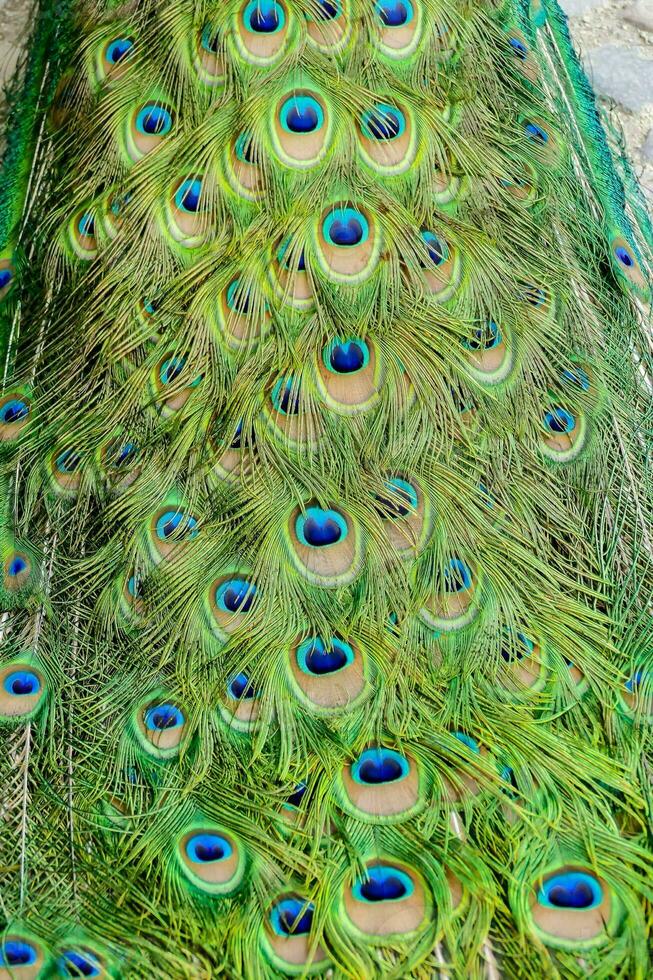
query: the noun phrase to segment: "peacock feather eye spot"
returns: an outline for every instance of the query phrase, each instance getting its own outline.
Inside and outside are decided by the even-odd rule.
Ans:
[[[170,510],[163,513],[158,519],[156,523],[156,534],[160,541],[168,541],[173,537],[177,540],[191,540],[198,536],[199,530],[197,526],[197,520],[192,516],[178,510]]]
[[[617,246],[615,250],[615,254],[618,260],[627,268],[631,268],[634,264],[634,259],[630,252],[624,246]]]
[[[280,900],[273,907],[270,914],[270,921],[273,929],[278,935],[287,936],[295,936],[308,935],[312,927],[314,912],[314,905],[298,897],[288,897]]]
[[[14,424],[27,418],[30,410],[29,404],[25,401],[19,398],[12,398],[0,407],[0,421],[6,424]]]
[[[86,212],[78,219],[77,226],[80,236],[93,237],[95,233],[95,219],[92,213]]]
[[[164,385],[172,384],[180,375],[183,369],[185,362],[184,358],[171,357],[165,360],[161,366],[159,374],[160,381]]]
[[[488,350],[495,348],[502,342],[502,337],[498,327],[494,321],[488,320],[483,326],[475,330],[471,337],[463,342],[466,348],[473,351]]]
[[[234,147],[234,152],[236,157],[239,161],[247,163],[251,165],[255,163],[256,159],[253,142],[249,133],[241,133],[237,138]]]
[[[632,694],[636,692],[646,679],[646,674],[642,671],[638,671],[630,677],[624,686],[627,691]]]
[[[234,435],[230,444],[230,448],[236,450],[242,448],[242,442],[243,422],[244,421],[240,420],[237,425]]]
[[[97,959],[88,953],[75,950],[66,950],[62,954],[59,960],[60,973],[64,976],[71,977],[95,977],[100,975],[101,965]]]
[[[183,726],[185,722],[184,716],[181,710],[175,705],[171,703],[164,703],[148,707],[146,711],[144,717],[146,728],[150,731],[164,732],[174,728]]]
[[[379,103],[364,113],[361,120],[361,128],[366,138],[381,141],[389,141],[395,139],[404,133],[406,126],[406,118],[403,112],[395,106],[383,103]]]
[[[136,127],[139,133],[145,136],[165,136],[171,131],[173,124],[173,120],[171,112],[165,107],[157,103],[154,102],[150,103],[146,103],[139,111],[136,118]]]
[[[582,368],[578,367],[571,369],[566,369],[562,372],[561,379],[564,384],[571,385],[585,392],[589,391],[590,387],[590,380],[586,371]]]
[[[568,434],[573,431],[576,425],[576,421],[572,413],[559,406],[556,406],[544,414],[544,424],[547,430],[554,434]]]
[[[138,454],[138,448],[134,443],[129,442],[122,444],[118,444],[114,447],[111,447],[111,451],[109,455],[109,462],[112,468],[119,469],[131,464],[135,459]]]
[[[14,577],[18,576],[29,568],[28,561],[21,554],[15,554],[9,561],[7,567],[7,573],[10,577]]]
[[[272,403],[276,411],[283,415],[296,415],[299,411],[299,399],[300,383],[294,378],[291,376],[279,379],[275,384],[272,390],[271,397]]]
[[[358,880],[354,886],[353,893],[358,900],[373,903],[391,901],[399,901],[408,897],[413,891],[413,884],[409,876],[399,869],[390,865],[377,864],[369,866],[366,870],[366,876]]]
[[[404,756],[393,750],[379,747],[365,750],[352,766],[352,775],[355,781],[368,785],[380,785],[397,782],[405,778],[410,770],[409,762]]]
[[[541,905],[570,910],[587,910],[600,905],[603,899],[603,890],[599,882],[593,875],[579,871],[567,871],[550,876],[542,885],[537,896],[538,901]]]
[[[549,140],[549,134],[540,126],[533,122],[529,121],[525,123],[525,132],[528,139],[540,146],[543,146],[547,144]]]
[[[211,54],[215,54],[219,53],[219,32],[210,23],[206,23],[202,31],[201,40],[202,47]]]
[[[425,246],[426,258],[420,258],[420,265],[424,268],[428,268],[430,264],[437,266],[441,265],[448,257],[449,251],[446,243],[442,240],[434,233],[428,230],[422,230],[420,234]]]
[[[475,754],[480,755],[480,748],[478,742],[473,737],[462,731],[456,731],[452,733],[453,737],[468,748]]]
[[[339,512],[332,509],[324,509],[318,506],[308,507],[305,514],[299,514],[294,525],[297,537],[302,544],[314,548],[329,547],[346,538],[348,532],[346,520]]]
[[[304,782],[297,784],[292,793],[288,797],[286,801],[286,805],[294,807],[298,807],[300,806],[307,791],[307,786]]]
[[[405,518],[416,511],[419,503],[417,492],[413,486],[407,481],[398,477],[393,477],[383,483],[389,495],[376,495],[376,509],[383,520]]]
[[[17,697],[32,696],[38,694],[41,688],[41,682],[37,674],[28,670],[18,670],[9,674],[5,677],[3,685],[6,692],[11,695]]]
[[[37,950],[30,944],[24,940],[8,939],[0,947],[0,965],[10,967],[19,967],[31,965],[35,963],[38,957]]]
[[[351,645],[337,637],[324,638],[316,635],[300,644],[297,653],[298,662],[308,673],[319,676],[332,674],[348,666],[354,661],[354,652]]]
[[[142,597],[144,591],[142,581],[135,575],[131,575],[128,580],[127,587],[129,594],[134,598],[138,598]]]
[[[113,39],[106,47],[105,56],[107,62],[113,65],[117,64],[123,60],[132,50],[134,46],[133,38],[125,37]]]
[[[240,672],[231,679],[227,686],[227,690],[230,697],[236,700],[251,700],[257,697],[258,693],[249,678],[244,672]]]
[[[228,308],[239,315],[245,317],[250,315],[251,311],[251,303],[250,292],[242,286],[240,279],[236,278],[228,285],[226,299]]]
[[[234,614],[238,613],[242,614],[250,612],[257,594],[257,588],[252,582],[244,578],[232,578],[221,583],[216,590],[216,603],[221,611]]]
[[[306,271],[305,254],[303,249],[298,253],[296,249],[292,248],[292,238],[287,237],[280,245],[277,251],[277,260],[283,269],[290,271],[302,271]]]
[[[233,849],[230,843],[221,835],[207,833],[198,833],[187,840],[185,847],[186,853],[190,860],[197,863],[205,864],[224,860],[231,856]]]
[[[309,95],[293,95],[282,104],[280,111],[280,120],[283,128],[294,134],[308,134],[318,131],[324,124],[324,112],[319,102],[313,97]]]
[[[11,282],[13,278],[13,273],[11,269],[5,267],[0,269],[0,291],[4,290]]]
[[[67,449],[60,453],[56,458],[55,463],[55,467],[59,473],[66,474],[74,473],[78,468],[81,462],[81,457],[79,453],[71,449]]]
[[[384,27],[396,28],[401,27],[407,24],[412,20],[414,15],[412,3],[408,0],[377,0],[375,7],[377,15]]]
[[[324,21],[329,21],[337,18],[342,14],[342,9],[339,0],[316,0],[316,10],[311,9],[310,14],[305,15],[312,19]]]
[[[285,9],[275,0],[253,0],[247,5],[244,16],[244,22],[249,30],[253,33],[266,34],[273,34],[283,29],[286,21]]]
[[[369,362],[369,349],[365,341],[357,339],[349,339],[342,342],[335,341],[327,347],[328,357],[327,366],[337,374],[352,374],[367,366]]]
[[[323,222],[323,234],[326,241],[335,246],[347,248],[359,245],[366,241],[369,235],[369,224],[365,216],[359,211],[350,207],[339,207],[329,213]]]
[[[183,180],[176,191],[174,197],[175,206],[180,210],[188,213],[195,214],[200,210],[200,203],[202,191],[202,179],[198,177],[191,177]]]
[[[524,42],[519,38],[514,36],[509,38],[509,44],[513,51],[516,57],[523,61],[528,57],[528,48]]]
[[[469,566],[462,560],[454,557],[450,559],[447,567],[444,572],[444,583],[446,592],[451,593],[455,593],[463,591],[470,588],[472,583],[472,575]]]
[[[522,299],[529,303],[532,307],[539,308],[544,306],[548,298],[547,290],[530,283],[524,283],[524,291],[522,295]]]

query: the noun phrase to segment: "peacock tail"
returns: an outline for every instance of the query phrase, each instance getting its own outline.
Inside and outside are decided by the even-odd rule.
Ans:
[[[653,681],[651,223],[628,162],[606,131],[554,0],[41,0],[24,62],[10,90],[0,205],[0,818],[0,980],[64,977],[260,980],[272,978],[641,978],[651,975],[647,939],[653,919],[651,736]]]

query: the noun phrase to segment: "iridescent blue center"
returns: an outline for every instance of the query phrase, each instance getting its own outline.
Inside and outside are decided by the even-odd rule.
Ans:
[[[97,977],[100,973],[100,964],[95,958],[86,953],[74,950],[65,950],[59,960],[59,965],[60,971],[63,976],[77,977]]]
[[[615,254],[618,260],[627,268],[631,268],[634,264],[634,260],[632,256],[628,250],[622,246],[617,246],[615,250]]]
[[[257,593],[256,586],[245,578],[233,578],[227,580],[219,585],[216,591],[216,603],[223,612],[234,613],[247,613],[251,608]]]
[[[296,520],[296,533],[301,543],[310,547],[319,548],[334,545],[347,536],[347,524],[341,513],[331,509],[323,509],[317,506],[307,508],[305,515],[299,515]]]
[[[13,278],[13,274],[11,270],[7,268],[2,268],[0,271],[0,290],[1,290],[8,286]]]
[[[293,95],[284,102],[280,111],[280,117],[283,128],[288,131],[295,134],[307,134],[321,129],[324,122],[324,111],[317,99],[309,95]]]
[[[41,688],[41,683],[37,674],[28,670],[16,670],[7,675],[4,680],[3,685],[5,691],[11,695],[19,697],[30,696],[38,694]]]
[[[148,707],[145,713],[145,724],[148,730],[153,731],[163,731],[172,729],[183,725],[185,720],[183,714],[179,708],[170,702]]]
[[[202,190],[202,180],[196,177],[186,179],[181,183],[176,192],[174,198],[176,207],[180,210],[190,213],[197,213],[200,207],[200,201]]]
[[[452,733],[454,738],[471,750],[475,754],[480,754],[480,748],[478,742],[473,737],[462,731],[457,731]]]
[[[562,379],[563,383],[572,385],[584,391],[588,391],[590,387],[590,380],[586,371],[582,368],[578,367],[574,367],[573,369],[565,369],[562,373]]]
[[[369,361],[369,351],[365,342],[360,340],[351,339],[340,343],[334,342],[329,348],[329,365],[335,373],[348,374],[361,370]]]
[[[139,110],[136,120],[136,127],[139,132],[147,136],[163,136],[168,134],[172,128],[172,116],[169,110],[163,106],[153,103],[148,103]]]
[[[257,697],[257,692],[246,673],[241,672],[234,676],[228,684],[228,692],[231,697],[236,700],[251,700]]]
[[[205,832],[191,836],[185,846],[186,854],[193,862],[202,864],[221,861],[231,856],[233,849],[228,841],[221,835]]]
[[[379,103],[362,115],[361,127],[364,135],[369,139],[381,141],[390,141],[403,134],[406,126],[406,121],[404,113],[396,107],[385,103]]]
[[[560,406],[557,406],[545,414],[544,419],[545,426],[551,433],[558,434],[568,434],[574,429],[576,424],[574,416],[568,411]]]
[[[414,890],[413,882],[409,876],[398,868],[388,865],[378,864],[367,868],[366,877],[356,882],[353,888],[354,897],[360,901],[373,903],[391,901],[399,901],[409,896]]]
[[[271,910],[270,919],[274,930],[278,935],[291,936],[306,935],[311,931],[314,913],[314,905],[296,897],[287,897],[276,903]]]
[[[522,40],[516,37],[510,37],[509,43],[517,57],[521,60],[526,60],[528,53],[528,49]]]
[[[465,341],[465,346],[471,350],[486,350],[494,348],[502,342],[502,337],[497,324],[493,321],[489,320],[481,327],[475,330],[471,337]]]
[[[7,566],[7,574],[11,577],[15,577],[26,571],[28,568],[28,562],[21,554],[15,554],[10,560]]]
[[[537,898],[539,903],[545,906],[570,910],[587,910],[600,905],[603,899],[603,892],[600,883],[593,875],[579,871],[567,871],[549,877],[542,885],[538,892]]]
[[[213,54],[217,54],[219,50],[219,35],[217,30],[209,23],[207,23],[202,32],[202,47],[207,51]]]
[[[126,38],[118,38],[110,42],[106,50],[106,60],[111,64],[116,64],[122,60],[131,50],[134,44],[133,39],[125,37]]]
[[[307,791],[307,787],[305,783],[299,783],[286,800],[288,806],[299,807]]]
[[[310,18],[313,19],[313,15],[317,20],[332,20],[340,16],[341,8],[339,0],[317,0],[317,11],[311,10]]]
[[[367,239],[369,232],[369,227],[366,217],[359,211],[350,207],[341,207],[333,210],[325,219],[323,223],[323,231],[326,241],[338,247],[353,247],[362,243]]]
[[[444,578],[445,590],[450,593],[457,593],[469,589],[472,583],[472,579],[471,572],[467,564],[458,558],[451,558],[444,574]]]
[[[5,402],[0,409],[0,420],[6,424],[14,424],[23,420],[28,416],[30,408],[28,403],[18,398],[13,398]]]
[[[242,316],[248,316],[250,313],[250,294],[248,289],[244,287],[239,278],[235,279],[228,285],[226,298],[228,308],[233,311]]]
[[[56,459],[55,464],[57,471],[63,474],[70,474],[76,471],[81,462],[81,457],[79,453],[71,449],[68,449],[59,454]]]
[[[319,635],[304,641],[297,649],[297,657],[300,667],[309,673],[320,676],[335,673],[352,663],[354,659],[354,651],[350,644],[336,637],[330,637],[327,641]]]
[[[422,230],[420,234],[423,241],[426,247],[426,260],[420,259],[420,263],[424,268],[428,268],[429,264],[438,266],[444,262],[448,256],[448,248],[445,242],[440,239],[436,234],[428,230]]]
[[[532,122],[527,122],[525,125],[525,131],[528,138],[532,141],[541,146],[543,146],[549,141],[549,134],[540,126]]]
[[[0,948],[0,963],[2,966],[15,967],[27,966],[35,963],[37,959],[37,953],[36,949],[24,940],[9,939],[4,942]]]
[[[385,481],[384,485],[389,494],[376,495],[376,510],[383,519],[395,519],[404,518],[418,509],[418,495],[414,487],[407,481],[398,477],[393,477]]]
[[[165,541],[174,536],[176,540],[192,540],[198,535],[197,520],[193,517],[181,511],[167,510],[157,519],[156,526],[156,533],[159,540]]]
[[[352,766],[352,775],[355,781],[368,785],[379,785],[398,781],[406,777],[410,770],[409,762],[405,757],[396,751],[384,748],[372,748],[364,751]]]
[[[90,213],[84,213],[80,218],[77,225],[80,236],[93,237],[95,232],[95,221],[94,216]]]
[[[236,157],[239,161],[251,164],[255,163],[255,155],[253,142],[249,133],[241,133],[236,140],[234,150]]]
[[[382,24],[386,27],[394,28],[403,26],[411,21],[413,17],[413,10],[411,0],[377,0],[376,5],[376,10]]]
[[[296,415],[299,411],[299,382],[292,377],[278,379],[274,386],[271,395],[271,399],[274,407],[280,414],[287,415]]]
[[[285,23],[285,13],[281,5],[274,0],[255,0],[246,7],[244,18],[245,23],[253,33],[272,34],[282,29]]]

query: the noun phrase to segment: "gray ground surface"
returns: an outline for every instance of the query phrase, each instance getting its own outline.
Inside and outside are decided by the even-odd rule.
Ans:
[[[616,117],[624,132],[628,149],[643,186],[653,202],[653,0],[560,0],[569,17],[572,34],[596,89],[607,108],[613,108]],[[31,4],[28,0],[0,0],[0,84],[10,76],[14,68],[30,20]]]

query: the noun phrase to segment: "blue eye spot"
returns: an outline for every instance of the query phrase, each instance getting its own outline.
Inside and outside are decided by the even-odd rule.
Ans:
[[[311,5],[311,10],[304,15],[309,19],[312,20],[329,21],[338,18],[342,12],[342,8],[339,0],[316,0],[317,11],[313,9],[313,5]]]
[[[298,784],[288,798],[287,797],[286,805],[292,807],[299,807],[307,791],[307,786],[304,782]]]
[[[570,412],[559,406],[558,405],[544,415],[544,423],[546,427],[551,433],[558,434],[567,434],[573,431],[577,422],[574,417]]]
[[[194,214],[198,212],[200,208],[200,200],[202,189],[202,180],[199,178],[186,178],[180,185],[174,195],[175,206],[180,210]]]
[[[244,24],[254,33],[273,34],[283,29],[286,21],[285,9],[275,0],[253,0],[246,7],[244,15]]]
[[[241,133],[236,140],[234,148],[235,157],[240,161],[250,164],[255,164],[255,156],[253,143],[250,134],[246,133]]]
[[[21,940],[6,940],[0,947],[0,965],[7,967],[19,967],[31,965],[35,963],[37,959],[37,952],[35,948],[25,941]]]
[[[572,369],[566,369],[562,372],[561,379],[563,383],[572,385],[584,391],[588,391],[590,387],[590,382],[589,377],[585,370],[579,367],[576,367]]]
[[[7,574],[11,577],[16,577],[28,569],[28,562],[22,555],[15,554],[10,560],[7,567]]]
[[[480,754],[480,748],[478,742],[471,736],[461,731],[452,732],[454,738],[455,738],[474,752],[474,754]]]
[[[95,233],[95,221],[94,216],[90,213],[85,213],[79,218],[77,225],[78,231],[81,236],[93,237]]]
[[[166,108],[156,103],[146,103],[139,111],[136,120],[136,127],[139,132],[146,136],[165,136],[171,131],[173,123],[171,112]]]
[[[17,670],[7,675],[4,680],[3,685],[4,689],[8,694],[19,697],[37,695],[41,689],[41,682],[38,676],[35,672],[27,670]]]
[[[59,454],[55,461],[55,466],[58,472],[64,474],[70,474],[75,472],[78,468],[81,462],[81,457],[79,453],[73,450],[69,449]]]
[[[202,864],[224,860],[230,857],[233,852],[233,848],[228,840],[218,834],[204,833],[198,833],[190,838],[185,845],[186,854],[193,862]]]
[[[424,268],[428,268],[429,262],[437,266],[438,266],[448,258],[449,252],[447,244],[431,231],[423,229],[420,233],[422,239],[426,247],[426,255],[428,262],[420,259],[420,265]]]
[[[638,689],[647,679],[644,671],[636,671],[625,684],[625,688],[629,693],[634,694]]]
[[[618,260],[627,268],[631,268],[634,264],[634,260],[632,256],[628,250],[622,246],[617,246],[615,250],[615,254]]]
[[[587,910],[600,905],[603,899],[603,891],[599,882],[594,876],[584,872],[576,871],[567,871],[552,876],[544,882],[538,892],[537,899],[542,906],[574,910]]]
[[[394,477],[384,482],[389,496],[376,495],[377,504],[375,508],[383,520],[404,518],[417,510],[419,502],[417,492],[409,482],[398,477]]]
[[[99,976],[101,967],[99,962],[93,957],[88,954],[73,950],[66,950],[59,959],[58,964],[60,974],[66,977],[94,977]]]
[[[354,660],[354,651],[351,645],[337,637],[331,637],[326,640],[319,636],[315,636],[303,641],[297,649],[297,660],[301,669],[307,673],[320,676],[334,673],[350,665]]]
[[[105,58],[111,64],[117,64],[129,54],[135,44],[132,39],[126,37],[124,38],[118,38],[110,42],[106,49]]]
[[[289,237],[282,242],[277,251],[277,259],[280,265],[286,270],[299,271],[305,271],[306,267],[304,250],[298,251],[292,247],[292,239]]]
[[[401,27],[407,24],[412,20],[414,15],[412,3],[408,0],[377,0],[375,7],[378,16],[383,26],[392,28]]]
[[[149,707],[146,711],[144,716],[144,720],[146,728],[151,731],[166,731],[184,725],[185,719],[181,710],[176,706],[171,703],[164,703]]]
[[[14,424],[23,420],[28,416],[30,409],[29,403],[18,398],[12,398],[6,402],[0,408],[0,422],[7,424]]]
[[[528,138],[533,142],[543,147],[549,140],[549,134],[540,126],[532,122],[527,122],[525,125],[525,132]]]
[[[178,540],[191,540],[198,536],[197,520],[193,517],[180,511],[174,511],[170,510],[165,512],[157,519],[156,526],[156,533],[159,540],[164,541],[168,540],[173,536]]]
[[[246,674],[242,672],[234,676],[227,685],[227,690],[230,697],[236,700],[251,700],[257,697],[258,693]]]
[[[239,279],[234,279],[228,287],[226,298],[228,308],[241,316],[246,316],[250,315],[250,295],[249,290],[245,289]]]
[[[404,134],[406,126],[406,119],[404,113],[396,107],[385,103],[379,103],[363,114],[361,121],[361,128],[366,138],[381,141],[390,141]]]
[[[528,49],[522,40],[516,37],[510,37],[509,43],[515,54],[520,60],[526,60],[528,53]]]
[[[136,575],[131,575],[128,580],[127,587],[129,594],[134,598],[140,598],[143,594],[143,588],[142,583]]]
[[[133,462],[138,453],[138,447],[133,443],[128,442],[112,448],[109,461],[111,466],[116,469],[124,468],[122,467]]]
[[[366,241],[369,235],[369,223],[362,213],[350,207],[341,207],[333,210],[323,221],[323,232],[325,240],[333,245],[341,247],[351,247],[361,244]]]
[[[13,274],[11,270],[7,268],[2,268],[0,271],[0,290],[2,290],[9,285],[13,278]]]
[[[219,35],[217,30],[208,22],[203,28],[201,42],[204,49],[212,54],[217,54],[219,50]]]
[[[324,121],[324,111],[317,99],[308,95],[293,95],[284,102],[280,111],[280,120],[284,129],[294,134],[305,134],[315,132],[322,128]]]
[[[314,905],[296,897],[288,897],[281,900],[274,905],[270,913],[270,922],[276,934],[283,936],[292,936],[307,935],[310,931],[313,923]]]
[[[299,397],[300,385],[297,380],[290,376],[278,380],[272,389],[271,398],[272,403],[276,411],[283,415],[294,415],[299,413]]]
[[[470,588],[472,583],[472,575],[469,566],[462,560],[454,557],[450,559],[448,566],[445,570],[444,575],[444,580],[445,590],[449,593],[457,593]]]
[[[380,785],[400,781],[408,775],[410,768],[408,760],[402,755],[396,751],[384,748],[372,748],[364,751],[351,767],[352,775],[355,781],[368,785]]]
[[[253,583],[243,578],[234,578],[221,583],[216,590],[215,600],[220,610],[227,613],[247,613],[251,609],[257,594],[257,588]]]
[[[378,864],[367,868],[366,877],[358,880],[352,889],[354,897],[358,900],[373,903],[385,901],[398,901],[406,898],[413,892],[414,888],[411,878],[401,870],[389,865]]]
[[[492,349],[499,345],[502,341],[502,337],[498,327],[494,321],[488,320],[483,326],[475,330],[471,337],[463,342],[465,347],[470,350],[487,350]]]
[[[331,546],[346,538],[348,531],[346,520],[339,512],[331,509],[323,509],[317,506],[307,508],[305,515],[299,515],[296,520],[295,527],[298,539],[303,545],[317,548]]]
[[[160,381],[164,385],[172,384],[180,375],[183,369],[185,362],[184,358],[173,357],[165,360],[162,365],[159,374]]]
[[[349,374],[357,372],[368,365],[370,357],[369,347],[363,340],[351,338],[342,342],[334,341],[326,348],[325,365],[338,374]]]

